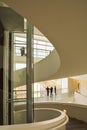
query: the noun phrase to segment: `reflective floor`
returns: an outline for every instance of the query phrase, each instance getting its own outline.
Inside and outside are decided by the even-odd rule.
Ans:
[[[56,95],[46,96],[34,98],[34,102],[53,102],[51,101],[56,102],[65,102],[69,103],[74,102],[74,95],[73,94],[65,93],[63,94],[61,94],[57,95],[59,94]]]

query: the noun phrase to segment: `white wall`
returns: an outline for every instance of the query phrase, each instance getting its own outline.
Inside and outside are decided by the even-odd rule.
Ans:
[[[82,79],[79,83],[79,90],[82,95],[87,96],[87,81],[82,81]]]
[[[87,105],[87,96],[82,95],[79,93],[75,92],[74,95],[74,102],[78,104],[80,104]]]

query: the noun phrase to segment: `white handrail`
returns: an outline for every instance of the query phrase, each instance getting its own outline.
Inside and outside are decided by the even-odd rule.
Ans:
[[[4,126],[0,126],[0,130],[26,130],[24,129],[29,130],[29,129],[32,130],[39,130],[37,129],[44,130],[61,130],[62,127],[62,130],[65,130],[65,126],[68,121],[68,119],[67,115],[63,112],[59,110],[50,108],[40,108],[42,109],[38,108],[40,109],[36,109],[36,111],[40,111],[40,116],[41,116],[43,117],[39,117],[41,118],[44,117],[45,116],[47,118],[49,116],[49,119],[46,120],[46,119],[44,121],[38,122],[27,124],[20,124],[12,125],[8,126],[10,125]],[[50,119],[49,113],[52,114],[53,117]],[[17,111],[17,115],[18,113],[20,111]],[[44,111],[44,116],[43,115],[43,114]],[[42,110],[42,115],[41,113]],[[48,116],[47,115],[48,113]]]

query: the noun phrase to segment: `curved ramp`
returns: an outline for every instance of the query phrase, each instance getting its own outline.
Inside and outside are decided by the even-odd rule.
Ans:
[[[39,1],[41,0],[37,0],[37,2],[33,0],[24,0],[20,1],[16,0],[1,0],[7,3],[10,6],[24,17],[26,18],[34,25],[49,39],[51,43],[53,43],[60,57],[61,61],[61,66],[59,70],[58,70],[56,74],[52,75],[51,79],[71,76],[85,74],[87,73],[87,29],[87,1],[85,0],[76,0],[78,1],[72,0],[66,0],[66,3],[65,0],[57,0],[54,2],[53,0],[49,1],[49,0],[44,1],[46,0]]]
[[[52,51],[50,55],[49,55],[44,59],[34,65],[34,82],[36,82],[46,80],[50,78],[50,76],[51,76],[57,72],[60,66],[60,59],[57,52],[56,51],[55,49],[53,52]],[[17,70],[16,70],[14,74],[14,86],[17,87],[23,85],[27,84],[26,83],[26,68],[23,69]]]
[[[55,50],[51,52],[51,54],[46,57],[46,58],[35,64],[34,69],[34,80],[35,82],[39,81],[43,81],[49,79],[50,79],[51,76],[55,74],[58,70],[60,66],[60,59],[58,53],[57,54],[56,50]]]

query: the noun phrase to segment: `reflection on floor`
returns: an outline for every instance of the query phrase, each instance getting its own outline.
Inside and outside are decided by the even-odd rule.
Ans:
[[[65,102],[70,103],[74,102],[74,95],[73,94],[65,93],[63,94],[56,95],[50,96],[46,96],[34,98],[34,102],[51,102],[49,101],[53,102],[51,101],[56,102]]]

